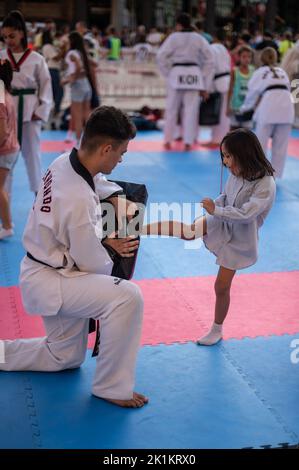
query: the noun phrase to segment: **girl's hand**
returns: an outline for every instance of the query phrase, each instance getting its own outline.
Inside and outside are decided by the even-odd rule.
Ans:
[[[212,215],[214,213],[215,209],[215,204],[213,200],[209,198],[205,198],[200,202],[203,204],[203,208],[210,214]]]
[[[139,240],[133,239],[131,238],[133,237],[127,237],[125,238],[107,238],[103,243],[104,246],[107,245],[111,246],[121,257],[133,257],[134,253],[137,249],[139,245]]]

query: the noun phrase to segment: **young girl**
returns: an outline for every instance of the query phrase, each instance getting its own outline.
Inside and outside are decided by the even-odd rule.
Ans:
[[[6,191],[5,190],[5,184],[8,174],[13,168],[17,160],[19,151],[19,146],[17,136],[16,113],[12,96],[10,95],[11,85],[13,74],[12,68],[8,60],[0,60],[0,147],[0,218],[2,225],[0,228],[0,240],[9,237],[13,235],[13,228],[9,205],[9,199]]]
[[[14,97],[17,112],[18,126],[18,139],[21,146],[22,155],[26,165],[31,191],[37,194],[41,179],[40,140],[41,125],[42,121],[47,122],[52,104],[52,87],[50,74],[44,58],[37,52],[28,49],[26,24],[22,15],[19,11],[13,11],[3,20],[1,32],[3,38],[7,49],[0,52],[0,58],[10,60],[13,69],[12,94]]]
[[[69,37],[70,45],[70,49],[65,58],[67,66],[66,77],[62,80],[62,84],[70,83],[71,87],[71,119],[72,127],[75,131],[77,140],[79,142],[84,124],[87,120],[90,113],[90,102],[92,95],[92,74],[91,67],[84,45],[83,37],[76,31],[70,33]]]
[[[237,121],[236,116],[244,102],[247,93],[248,83],[254,71],[254,67],[251,63],[253,58],[253,52],[251,48],[245,45],[246,46],[241,46],[238,52],[239,61],[239,65],[235,67],[231,73],[231,76],[228,97],[227,116],[229,116],[231,121],[230,125],[232,130],[241,127],[252,128],[252,121],[250,120],[242,122]]]
[[[222,326],[228,312],[230,301],[230,288],[236,270],[247,268],[257,262],[258,246],[258,232],[270,210],[275,199],[276,187],[273,176],[274,170],[267,159],[257,138],[254,133],[246,129],[238,129],[226,134],[220,145],[221,158],[224,165],[230,170],[231,174],[226,184],[224,192],[215,200],[204,198],[202,203],[207,215],[195,220],[191,226],[178,222],[159,222],[147,225],[143,229],[143,234],[170,235],[189,240],[203,236],[204,245],[216,256],[216,263],[220,266],[215,285],[216,301],[214,322],[208,334],[198,340],[198,344],[207,345],[212,345],[218,342],[222,337]]]
[[[255,132],[265,153],[266,153],[269,138],[272,138],[272,165],[275,170],[275,176],[279,178],[282,177],[287,154],[288,142],[292,125],[294,121],[294,108],[290,88],[290,81],[285,71],[281,68],[276,66],[277,58],[277,53],[272,47],[266,47],[261,54],[261,59],[263,66],[256,70],[248,83],[248,92],[246,96],[245,101],[241,108],[241,112],[245,112],[248,110],[255,109],[253,120],[256,124]]]

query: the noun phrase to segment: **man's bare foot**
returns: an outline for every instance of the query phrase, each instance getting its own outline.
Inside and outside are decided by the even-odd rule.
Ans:
[[[137,393],[133,392],[133,398],[128,400],[119,400],[115,399],[101,398],[104,399],[104,400],[121,407],[130,408],[140,408],[147,404],[149,400],[144,395]]]
[[[184,149],[186,151],[190,151],[192,147],[191,144],[185,144]]]

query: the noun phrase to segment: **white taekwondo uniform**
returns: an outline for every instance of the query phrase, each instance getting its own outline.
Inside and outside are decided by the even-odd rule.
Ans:
[[[241,177],[230,175],[225,186],[224,192],[214,201],[216,205],[214,215],[206,214],[207,222],[207,234],[202,238],[206,246],[217,257],[216,262],[219,265],[229,269],[236,270],[245,268],[251,266],[257,261],[258,253],[258,230],[262,225],[272,206],[275,198],[276,190],[275,179],[271,176],[267,176],[251,181],[245,180]]]
[[[266,154],[269,137],[272,137],[272,156],[271,163],[275,170],[275,176],[280,177],[282,176],[287,154],[288,141],[291,129],[294,119],[294,106],[291,99],[290,84],[289,79],[285,71],[279,67],[273,67],[276,73],[277,77],[269,66],[262,66],[254,72],[248,83],[248,91],[244,102],[240,110],[242,112],[252,109],[258,104],[253,115],[253,119],[256,123],[256,127],[255,131]]]
[[[143,300],[138,286],[128,281],[111,276],[113,263],[107,251],[101,242],[103,233],[101,200],[105,199],[121,189],[117,184],[109,182],[101,175],[92,176],[80,162],[77,155],[77,150],[73,149],[71,153],[65,153],[52,163],[45,175],[27,222],[23,238],[24,247],[29,254],[23,260],[21,265],[20,284],[24,306],[28,313],[42,315],[47,337],[4,341],[6,363],[0,365],[0,369],[8,371],[16,370],[54,371],[78,367],[84,361],[88,338],[89,318],[100,319],[101,327],[101,339],[93,386],[93,394],[100,397],[118,399],[131,399],[133,394],[136,358],[140,340],[142,323]]]
[[[170,143],[173,139],[181,106],[183,106],[182,118],[183,134],[183,139],[186,144],[192,145],[197,138],[198,128],[199,107],[200,101],[199,94],[199,90],[207,90],[210,88],[214,70],[214,63],[210,44],[199,34],[192,31],[183,31],[170,34],[163,43],[159,49],[157,55],[157,61],[160,71],[167,81],[166,113],[164,134],[165,142]]]
[[[226,135],[230,128],[230,118],[226,115],[227,105],[228,93],[230,82],[231,58],[229,53],[225,46],[219,43],[216,43],[211,45],[212,52],[214,57],[215,68],[214,79],[212,83],[212,87],[211,91],[214,92],[216,91],[222,94],[222,98],[220,114],[220,121],[218,125],[212,126],[212,136],[211,140],[216,143],[220,143],[225,135]]]
[[[9,59],[13,67],[12,94],[17,93],[23,93],[22,97],[18,96],[14,96],[18,121],[23,122],[21,129],[18,129],[18,138],[22,133],[20,142],[22,155],[25,161],[31,191],[37,192],[41,181],[42,172],[41,168],[40,147],[40,139],[41,125],[42,121],[47,122],[51,109],[53,101],[52,87],[50,74],[45,60],[38,52],[28,50],[23,53],[13,53],[7,50],[0,51],[0,59]],[[24,100],[22,117],[20,114],[20,100]],[[33,113],[38,116],[41,120],[32,120]],[[12,185],[10,180],[9,185]]]

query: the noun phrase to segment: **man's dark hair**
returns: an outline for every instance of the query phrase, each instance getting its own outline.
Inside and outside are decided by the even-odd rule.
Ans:
[[[184,29],[189,29],[191,26],[191,16],[187,13],[181,13],[177,16],[176,21],[176,23],[181,25],[183,28]]]
[[[113,146],[117,147],[124,141],[133,139],[136,134],[136,128],[127,115],[119,109],[111,106],[100,106],[92,112],[85,126],[81,143],[81,147],[90,152],[95,151],[99,145],[100,145],[108,139],[111,139]]]

